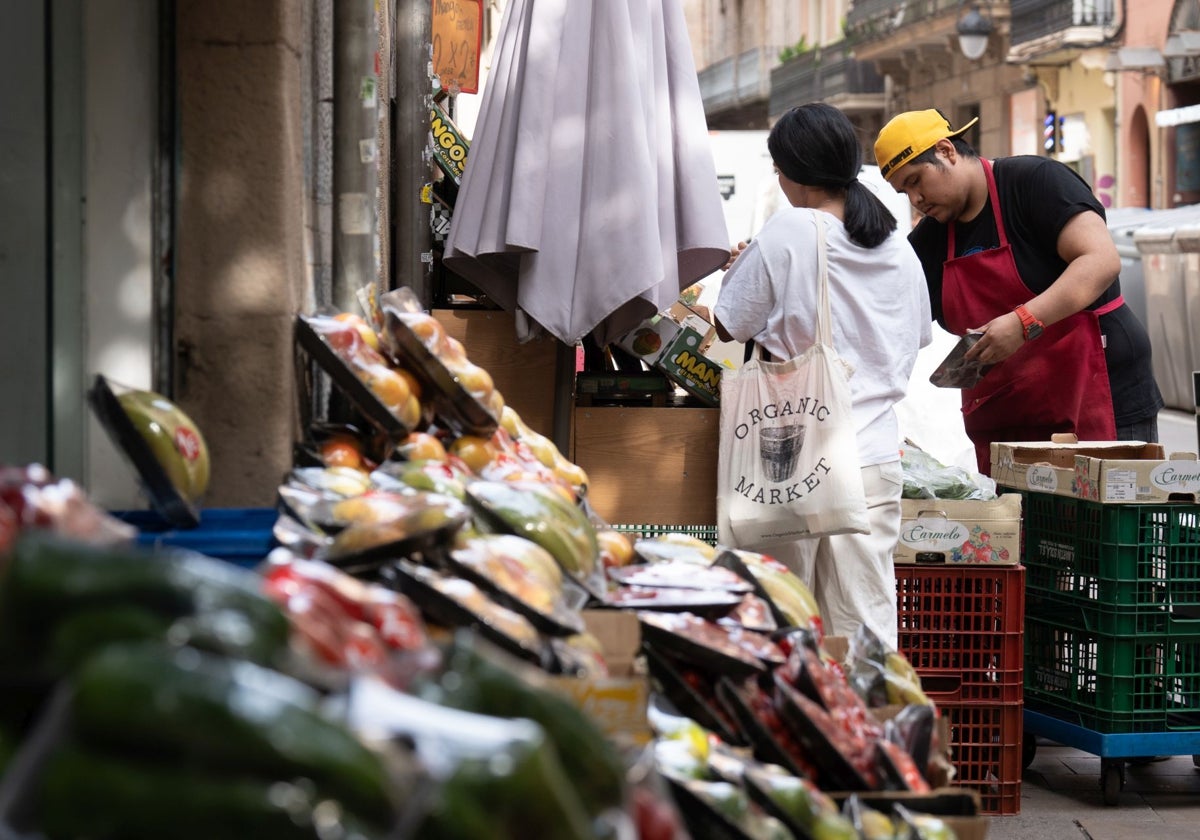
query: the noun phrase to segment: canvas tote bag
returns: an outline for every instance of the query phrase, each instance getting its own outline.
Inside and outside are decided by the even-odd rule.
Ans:
[[[717,515],[719,540],[724,545],[748,549],[763,548],[801,538],[869,531],[848,379],[851,371],[833,349],[824,222],[816,212],[819,280],[816,342],[801,355],[781,363],[763,360],[760,347],[739,370],[726,370],[721,380]]]

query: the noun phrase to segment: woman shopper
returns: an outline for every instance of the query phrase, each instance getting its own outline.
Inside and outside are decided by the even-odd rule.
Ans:
[[[1073,433],[1081,440],[1158,440],[1157,415],[1164,403],[1152,373],[1149,335],[1122,298],[1119,284],[1120,258],[1106,224],[1103,208],[1083,179],[1063,163],[1040,156],[1016,156],[987,161],[960,137],[978,118],[955,130],[938,110],[904,112],[887,123],[877,136],[875,154],[884,178],[924,216],[908,237],[925,270],[934,317],[952,334],[983,333],[966,357],[993,367],[978,385],[962,392],[964,427],[975,446],[979,471],[990,474],[990,442],[1049,440],[1054,433]]]
[[[714,311],[721,339],[755,343],[777,360],[798,357],[817,340],[818,223],[824,224],[833,346],[840,357],[854,367],[850,385],[859,461],[868,508],[869,533],[805,538],[770,548],[769,553],[792,569],[815,593],[827,633],[850,636],[864,623],[894,649],[898,641],[893,552],[899,535],[902,476],[899,449],[900,437],[894,405],[904,397],[919,349],[931,341],[931,315],[922,269],[891,213],[859,178],[863,151],[850,120],[838,109],[818,102],[797,107],[783,115],[770,131],[767,142],[782,191],[791,206],[774,214],[748,245],[735,248]]]

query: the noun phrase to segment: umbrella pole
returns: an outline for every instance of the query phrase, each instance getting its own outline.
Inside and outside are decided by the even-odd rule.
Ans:
[[[553,405],[552,439],[559,451],[572,460],[571,447],[571,433],[575,403],[574,394],[576,359],[576,347],[556,339],[556,370]]]

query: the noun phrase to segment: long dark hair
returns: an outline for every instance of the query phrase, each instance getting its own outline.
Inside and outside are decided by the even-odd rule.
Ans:
[[[857,179],[862,163],[862,150],[853,125],[841,110],[823,103],[810,103],[790,109],[773,125],[767,140],[769,152],[777,169],[795,183],[845,193],[844,226],[851,240],[862,247],[873,248],[882,243],[897,227],[896,219],[870,188]]]

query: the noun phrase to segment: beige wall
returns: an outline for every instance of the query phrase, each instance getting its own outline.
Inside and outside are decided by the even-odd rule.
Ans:
[[[1158,110],[1167,107],[1161,77],[1139,70],[1116,73],[1117,148],[1121,150],[1117,164],[1118,206],[1141,206],[1164,207],[1172,205],[1171,196],[1164,193],[1168,183],[1169,158],[1173,158],[1175,150],[1165,147],[1164,139],[1168,132],[1155,126],[1154,117]],[[1128,13],[1133,7],[1127,6],[1124,22],[1124,45],[1134,47],[1162,47],[1167,37],[1174,0],[1139,0],[1133,14]]]
[[[1083,123],[1083,132],[1069,131],[1064,152],[1058,158],[1074,166],[1089,180],[1097,196],[1107,208],[1116,206],[1118,185],[1115,127],[1113,121],[1115,98],[1111,75],[1104,71],[1103,58],[1106,51],[1093,51],[1060,71],[1058,96],[1056,102],[1057,114],[1072,123]]]
[[[304,308],[306,227],[301,101],[302,53],[306,50],[300,4],[281,0],[178,2],[178,39],[181,176],[178,202],[176,336],[176,400],[204,432],[212,459],[212,481],[205,506],[269,506],[281,477],[291,464],[291,435],[296,402],[293,374],[292,325],[295,313]]]

